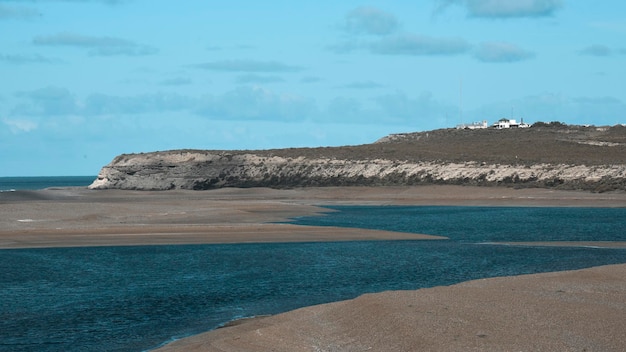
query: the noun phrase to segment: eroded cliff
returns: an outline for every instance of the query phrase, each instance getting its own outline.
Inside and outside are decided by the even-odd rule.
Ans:
[[[200,190],[224,187],[281,187],[373,185],[461,184],[490,186],[543,187],[599,191],[626,190],[626,129],[616,127],[604,129],[570,128],[536,129],[532,131],[466,131],[444,130],[389,136],[369,145],[331,148],[300,148],[253,151],[214,151],[186,150],[120,155],[103,168],[90,188],[95,189],[114,188],[144,190],[193,189]]]

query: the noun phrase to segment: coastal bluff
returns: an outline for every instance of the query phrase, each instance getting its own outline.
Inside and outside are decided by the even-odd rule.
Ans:
[[[110,163],[102,168],[97,178],[88,188],[93,189],[166,190],[178,189],[203,190],[227,187],[263,187],[280,188],[326,186],[384,186],[438,184],[576,189],[600,192],[626,189],[626,127],[619,125],[610,127],[570,126],[556,123],[525,129],[495,130],[464,130],[446,129],[423,132],[390,135],[370,144],[355,146],[312,148],[294,148],[247,151],[178,150],[119,155]]]

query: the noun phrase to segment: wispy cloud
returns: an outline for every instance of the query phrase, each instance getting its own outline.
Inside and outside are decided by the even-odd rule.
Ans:
[[[437,0],[435,6],[435,14],[442,12],[448,7],[452,5],[459,5],[465,7],[469,17],[488,18],[507,18],[530,17],[546,17],[553,16],[556,12],[562,8],[563,4],[561,0],[468,0]]]
[[[13,108],[11,114],[15,116],[58,116],[81,115],[90,116],[114,114],[135,114],[155,112],[189,110],[195,107],[196,100],[176,94],[167,94],[161,93],[130,96],[118,96],[98,93],[89,95],[85,100],[79,99],[66,88],[54,86],[50,86],[31,91],[17,93],[16,96],[25,100]]]
[[[586,104],[595,105],[593,104],[602,105],[623,105],[623,102],[617,98],[608,96],[603,96],[605,97],[579,97],[572,99],[576,102],[582,104]]]
[[[174,77],[176,78],[171,78],[163,80],[159,82],[161,85],[170,86],[178,86],[187,85],[192,83],[192,80],[186,77]]]
[[[95,3],[101,3],[113,5],[118,4],[125,3],[133,1],[134,0],[4,0],[7,1],[18,1],[35,3],[40,2],[59,2],[88,3],[90,2]]]
[[[7,126],[8,126],[10,131],[14,134],[29,132],[38,128],[38,122],[32,121],[25,119],[3,119],[2,122]]]
[[[39,36],[33,39],[33,43],[37,45],[48,46],[64,46],[88,49],[90,55],[101,56],[113,56],[117,55],[128,56],[142,56],[155,54],[159,51],[157,49],[149,46],[136,43],[125,39],[110,37],[101,37],[89,36],[71,33],[60,33],[55,35],[45,36]]]
[[[15,95],[27,100],[26,103],[20,104],[13,109],[12,114],[17,115],[35,116],[40,115],[50,116],[75,114],[77,110],[76,98],[65,88],[53,86],[43,88],[26,92],[20,92]]]
[[[357,40],[351,39],[353,40],[347,40],[337,43],[329,45],[326,48],[330,51],[336,54],[348,54],[362,48],[363,44],[362,46]]]
[[[231,72],[267,73],[268,72],[293,72],[302,71],[304,68],[273,61],[236,60],[223,60],[221,61],[216,61],[191,65],[189,67],[214,71]]]
[[[40,12],[35,9],[27,7],[19,6],[12,6],[4,5],[0,4],[0,20],[16,19],[17,20],[28,20],[41,17]]]
[[[187,110],[196,103],[193,99],[177,94],[170,94],[158,93],[156,94],[148,94],[132,96],[117,96],[105,94],[91,94],[85,101],[80,111],[84,114],[89,115],[128,114],[135,114],[170,111],[178,111]]]
[[[445,116],[450,111],[454,111],[458,108],[439,101],[429,92],[423,92],[417,96],[410,96],[402,92],[397,92],[389,94],[378,96],[371,100],[371,104],[367,105],[361,100],[350,97],[337,97],[331,100],[326,109],[326,113],[319,116],[319,120],[334,121],[338,119],[343,123],[374,124],[417,123],[424,126],[436,126],[439,120],[445,123]]]
[[[208,96],[202,99],[199,107],[196,111],[198,114],[218,120],[263,120],[286,121],[300,121],[312,113],[315,109],[314,104],[311,100],[300,96],[288,94],[280,94],[264,88],[257,87],[243,86],[219,96]]]
[[[363,6],[355,9],[348,13],[345,18],[345,22],[342,27],[346,31],[350,33],[361,34],[384,35],[393,33],[399,26],[398,22],[394,15],[374,7],[367,7]]]
[[[376,82],[370,81],[360,81],[358,82],[353,82],[342,86],[339,88],[358,89],[374,89],[383,87],[384,86]]]
[[[466,53],[471,47],[464,39],[458,38],[439,38],[410,34],[403,34],[401,35],[389,36],[373,42],[370,45],[370,51],[376,54],[391,55],[454,55]]]
[[[619,20],[615,21],[606,20],[602,21],[594,21],[589,23],[589,26],[595,29],[602,29],[600,30],[621,34],[626,34],[626,20]]]
[[[389,119],[399,121],[421,120],[425,122],[429,120],[431,124],[434,119],[445,119],[446,114],[450,111],[455,111],[456,107],[450,105],[439,101],[435,99],[431,92],[426,91],[415,97],[411,97],[401,92],[398,92],[378,97],[376,101],[382,109],[384,115]]]
[[[584,48],[578,52],[581,55],[595,56],[602,57],[610,56],[613,54],[613,50],[609,47],[605,45],[598,44],[594,44]]]
[[[302,83],[313,83],[320,82],[321,80],[321,78],[314,76],[304,76],[306,77],[302,77],[300,81]]]
[[[349,122],[366,123],[371,119],[372,113],[365,110],[360,101],[351,97],[336,97],[331,100],[326,108],[326,116],[322,115],[317,117],[319,120],[326,121],[335,121],[339,120],[343,122]]]
[[[9,54],[3,55],[5,54],[0,54],[0,62],[5,62],[5,63],[21,65],[22,64],[52,64],[61,63],[62,61],[58,59],[49,58],[38,54]]]
[[[365,50],[374,54],[389,55],[407,55],[411,56],[428,55],[455,55],[467,52],[472,47],[462,38],[441,38],[415,34],[414,33],[398,33],[399,23],[394,15],[374,7],[359,7],[346,14],[345,23],[341,28],[346,32],[357,35],[349,37],[337,43],[327,46],[328,51],[338,54],[346,54],[358,51]],[[378,36],[372,39],[371,35]]]
[[[534,57],[534,53],[523,49],[511,43],[499,42],[486,42],[479,45],[475,53],[475,58],[482,62],[497,63],[508,63],[522,61],[530,59]]]
[[[236,78],[237,83],[242,83],[246,84],[251,83],[258,83],[263,84],[284,82],[285,80],[279,76],[269,75],[246,74],[240,76]]]
[[[23,100],[11,109],[9,117],[15,121],[30,117],[113,116],[128,116],[144,114],[171,112],[185,112],[214,120],[235,120],[292,121],[301,121],[317,110],[312,99],[293,94],[279,93],[265,88],[252,86],[242,86],[219,95],[208,95],[204,97],[194,97],[173,93],[156,93],[125,96],[97,93],[91,94],[82,100],[64,87],[51,86],[31,91],[20,92],[15,95]]]

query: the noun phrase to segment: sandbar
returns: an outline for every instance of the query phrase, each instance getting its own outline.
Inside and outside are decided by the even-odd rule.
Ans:
[[[283,223],[294,217],[321,214],[330,211],[322,206],[331,205],[456,205],[479,206],[547,206],[626,207],[626,192],[596,193],[539,189],[518,189],[487,187],[447,186],[416,186],[411,187],[337,187],[282,189],[256,188],[227,188],[208,191],[190,191],[182,190],[164,191],[90,190],[83,188],[64,188],[0,193],[0,248],[65,247],[80,246],[142,245],[261,242],[295,242],[318,241],[439,239],[438,233],[425,235],[373,230],[299,226]]]
[[[176,341],[155,351],[162,352],[201,352],[268,351],[283,352],[316,351],[559,351],[611,351],[620,352],[626,350],[626,263],[580,270],[477,280],[444,287],[436,287],[410,291],[393,291],[363,295],[351,300],[308,307],[269,317],[247,320],[239,324]]]

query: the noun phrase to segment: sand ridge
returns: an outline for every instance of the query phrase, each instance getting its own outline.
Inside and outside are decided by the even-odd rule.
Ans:
[[[0,194],[0,248],[154,244],[171,244],[310,241],[396,239],[435,239],[424,235],[371,230],[315,228],[280,224],[294,217],[321,214],[330,210],[319,206],[330,205],[422,205],[565,206],[626,207],[626,193],[596,193],[539,189],[519,189],[455,186],[416,186],[412,187],[344,187],[281,189],[254,188],[244,189],[231,188],[208,191],[129,191],[115,190],[97,191],[80,188],[66,188],[37,191],[4,192]]]
[[[626,325],[626,264],[572,271],[476,280],[445,287],[437,287],[412,291],[394,291],[364,295],[351,300],[304,308],[270,317],[250,320],[238,325],[179,340],[155,351],[162,352],[187,351],[193,352],[268,351],[284,352],[313,351],[593,351],[625,351],[626,335],[623,330]]]

